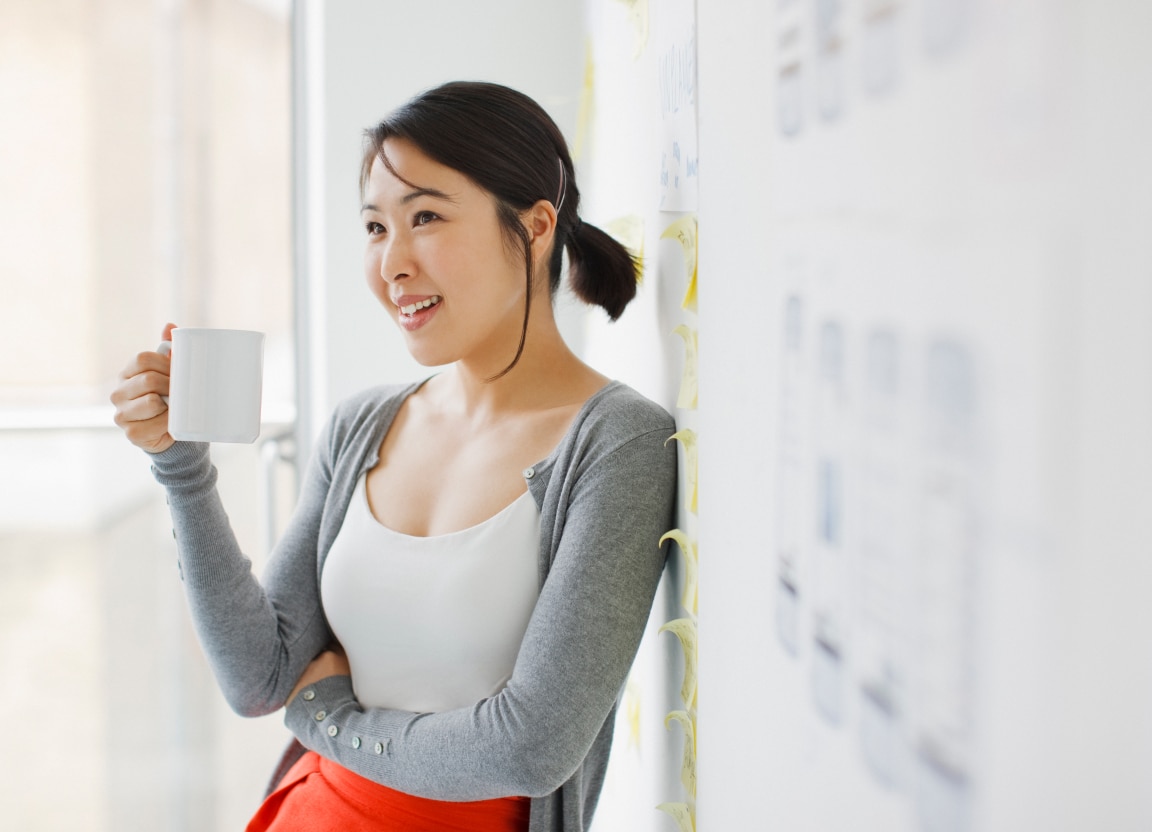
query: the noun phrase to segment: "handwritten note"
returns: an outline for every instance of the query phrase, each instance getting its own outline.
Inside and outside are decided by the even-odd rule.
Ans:
[[[686,268],[687,286],[681,306],[685,309],[695,311],[697,306],[698,227],[696,215],[691,215],[680,218],[665,228],[661,235],[661,239],[676,239],[681,245]]]
[[[697,85],[696,17],[694,0],[662,0],[655,26],[659,96],[662,118],[662,137],[660,177],[660,211],[696,211],[698,196]]]
[[[681,832],[695,832],[696,828],[695,819],[695,814],[692,808],[686,803],[663,803],[655,807],[660,811],[664,812],[673,818],[677,823]]]
[[[623,245],[636,259],[638,264],[637,277],[637,282],[642,283],[644,274],[644,233],[645,229],[644,218],[638,214],[630,214],[607,221],[603,227],[605,231]]]
[[[681,781],[685,789],[692,798],[696,798],[697,788],[696,755],[696,741],[695,720],[687,711],[677,710],[668,714],[665,719],[665,727],[669,728],[672,721],[680,724],[684,733],[684,750],[681,771]]]
[[[682,324],[673,329],[673,333],[680,336],[684,340],[685,352],[684,367],[676,407],[683,409],[696,409],[698,402],[698,331]]]
[[[660,540],[660,545],[670,539],[677,543],[682,553],[685,566],[685,579],[681,602],[682,607],[693,615],[698,615],[698,551],[695,544],[683,530],[673,529],[665,534]]]
[[[681,699],[687,708],[695,707],[698,677],[697,662],[697,633],[695,621],[690,618],[680,618],[668,622],[660,628],[659,632],[672,632],[679,640],[685,659],[685,669],[680,693]]]
[[[691,513],[697,513],[698,505],[698,461],[697,438],[695,431],[685,428],[673,434],[667,441],[680,441],[684,452],[685,466],[685,474],[687,482],[686,507]]]

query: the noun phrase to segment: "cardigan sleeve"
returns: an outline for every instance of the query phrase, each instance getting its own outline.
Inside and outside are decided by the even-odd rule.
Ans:
[[[675,503],[676,444],[667,445],[672,421],[664,414],[668,428],[648,429],[595,457],[572,462],[563,477],[562,528],[550,569],[524,637],[511,678],[502,692],[468,707],[432,714],[362,707],[355,698],[349,676],[328,677],[307,688],[286,707],[285,723],[305,746],[367,778],[405,792],[434,799],[468,801],[512,795],[544,796],[561,786],[581,764],[613,708],[640,643],[663,567],[666,550],[657,543],[671,524]]]
[[[250,560],[241,552],[216,488],[217,471],[210,460],[208,443],[179,442],[153,458],[153,476],[166,487],[182,575],[194,625],[215,676],[231,708],[245,716],[260,716],[280,709],[309,662],[332,640],[321,606],[316,567],[317,544],[322,514],[331,479],[331,464],[322,449],[330,443],[331,421],[304,477],[300,500],[285,534],[272,553],[262,582],[253,574]]]

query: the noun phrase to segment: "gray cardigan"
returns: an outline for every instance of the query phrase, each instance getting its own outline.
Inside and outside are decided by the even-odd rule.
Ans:
[[[448,801],[472,801],[512,795],[532,796],[530,832],[583,832],[590,823],[606,770],[617,701],[645,627],[666,554],[657,541],[673,524],[676,481],[676,444],[666,442],[676,427],[667,412],[621,383],[611,382],[588,400],[556,450],[523,474],[541,513],[540,594],[506,689],[467,708],[425,714],[360,706],[347,676],[320,680],[287,704],[285,722],[301,744],[372,780],[411,794]],[[281,708],[307,664],[333,640],[321,603],[320,575],[360,474],[377,464],[379,446],[403,400],[420,386],[374,388],[342,403],[327,423],[303,481],[298,507],[260,582],[236,542],[215,487],[216,473],[205,444],[179,442],[153,458],[153,474],[167,488],[184,583],[198,635],[229,704],[241,715],[263,715]]]

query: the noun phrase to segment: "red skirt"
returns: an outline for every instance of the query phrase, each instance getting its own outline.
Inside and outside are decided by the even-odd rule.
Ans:
[[[529,820],[530,798],[513,797],[471,802],[449,802],[411,796],[366,779],[310,750],[294,765],[264,802],[246,828],[246,832],[527,832]]]

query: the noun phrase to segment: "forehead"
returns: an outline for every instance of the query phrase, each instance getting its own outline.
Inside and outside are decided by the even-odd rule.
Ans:
[[[470,191],[477,191],[478,187],[462,173],[432,159],[412,143],[402,139],[387,139],[382,149],[391,164],[392,171],[378,155],[373,161],[366,186],[366,194],[372,194],[379,198],[401,198],[414,190],[425,189],[440,191],[453,196],[463,196]]]

